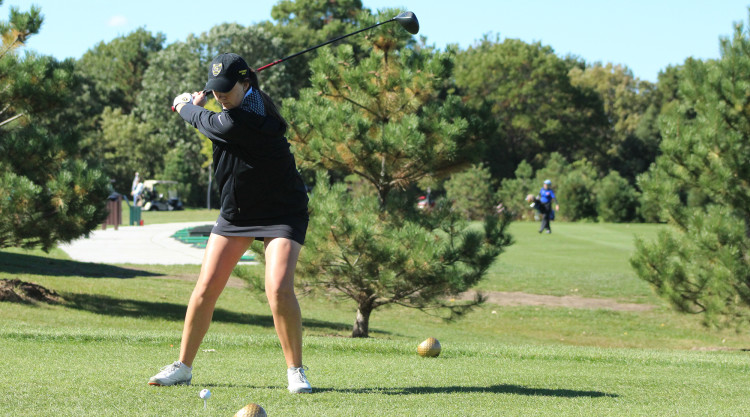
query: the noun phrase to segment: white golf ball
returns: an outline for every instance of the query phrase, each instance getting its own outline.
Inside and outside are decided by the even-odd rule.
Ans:
[[[200,398],[206,400],[210,398],[211,396],[211,392],[207,389],[202,389],[199,394]]]

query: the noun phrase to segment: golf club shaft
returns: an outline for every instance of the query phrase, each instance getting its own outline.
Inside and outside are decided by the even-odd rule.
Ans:
[[[283,58],[279,59],[261,67],[255,70],[258,72],[295,57],[332,43],[362,32],[393,21],[397,22],[407,31],[412,34],[417,34],[419,30],[419,23],[413,12],[408,11],[400,13],[398,16],[390,19],[356,31],[348,34],[343,35],[327,41],[321,44],[317,45]],[[202,91],[207,95],[212,92],[208,90]]]
[[[340,40],[345,38],[390,22],[394,21],[395,17],[391,19],[383,22],[376,23],[376,24],[336,38],[327,41],[321,44],[312,47],[284,58],[279,59],[256,69],[256,72],[259,72],[265,69],[300,55],[309,52],[318,48]]]
[[[376,23],[377,24],[356,31],[348,34],[343,35],[307,49],[277,60],[256,69],[256,72],[258,72],[300,55],[309,52],[318,48],[340,40],[345,38],[390,22],[395,20],[395,18],[382,22]],[[208,95],[212,92],[209,90],[205,90],[204,93]]]

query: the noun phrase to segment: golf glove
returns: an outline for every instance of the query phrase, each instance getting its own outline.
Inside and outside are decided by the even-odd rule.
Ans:
[[[192,100],[192,95],[189,93],[184,93],[179,95],[174,99],[172,107],[172,111],[176,111],[176,106],[181,103],[184,104],[191,104],[193,99]]]

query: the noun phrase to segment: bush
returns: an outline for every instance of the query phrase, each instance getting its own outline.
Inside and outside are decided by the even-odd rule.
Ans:
[[[565,219],[573,221],[584,220],[597,220],[597,200],[596,196],[597,176],[595,169],[588,161],[584,159],[573,163],[569,172],[562,177],[559,182],[559,187],[555,189],[555,193],[562,201],[562,209],[559,214],[563,215]]]
[[[605,222],[631,222],[637,219],[637,214],[639,194],[637,190],[629,184],[627,180],[620,176],[617,171],[612,171],[599,182],[596,188],[597,210],[599,219]]]
[[[518,166],[515,172],[515,179],[506,178],[502,180],[500,188],[496,192],[496,199],[502,206],[503,210],[511,214],[513,218],[523,220],[533,220],[533,211],[525,200],[525,196],[530,193],[534,186],[532,182],[533,170],[532,166],[526,161],[522,161]]]
[[[495,206],[491,174],[489,169],[480,163],[479,165],[473,165],[465,171],[453,175],[445,184],[448,199],[452,202],[453,209],[460,213],[465,219],[476,220],[482,219],[487,215],[492,214]]]

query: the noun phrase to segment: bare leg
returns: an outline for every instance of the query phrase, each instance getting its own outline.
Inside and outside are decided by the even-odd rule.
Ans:
[[[223,290],[229,278],[234,267],[252,242],[254,238],[244,237],[230,237],[211,234],[207,244],[199,277],[190,299],[186,314],[182,337],[180,355],[180,361],[186,365],[191,367],[201,343],[210,325],[217,299]]]
[[[300,244],[292,240],[284,238],[266,239],[265,248],[266,263],[265,278],[266,293],[272,313],[277,334],[279,338],[286,362],[287,367],[302,367],[302,332],[301,311],[294,290],[294,273],[296,264],[301,248]]]

